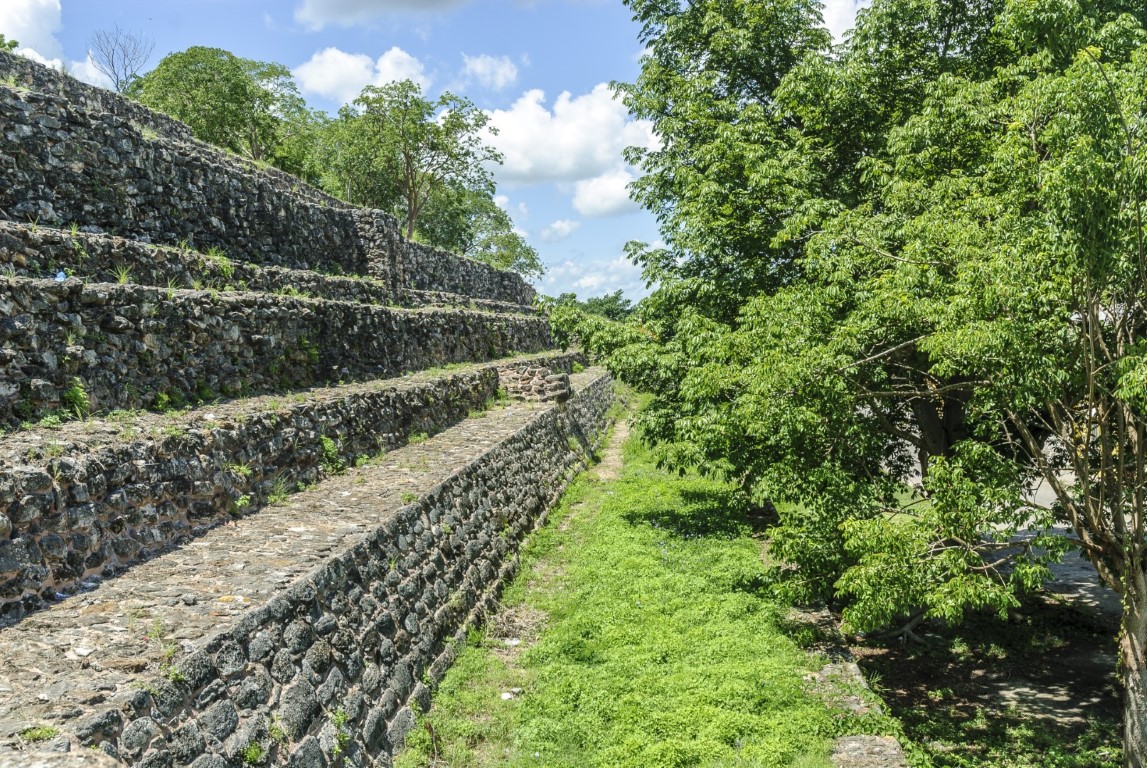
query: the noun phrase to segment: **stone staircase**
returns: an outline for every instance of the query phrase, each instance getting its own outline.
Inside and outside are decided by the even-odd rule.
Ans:
[[[515,568],[517,547],[592,453],[604,431],[613,395],[607,374],[554,347],[546,318],[531,306],[534,292],[517,276],[404,240],[388,215],[348,206],[289,177],[192,140],[184,125],[0,51],[0,767],[126,765],[174,767],[387,765],[465,635]]]

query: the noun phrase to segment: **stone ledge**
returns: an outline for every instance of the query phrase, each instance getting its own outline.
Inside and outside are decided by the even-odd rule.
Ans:
[[[384,376],[445,364],[491,360],[517,353],[533,353],[552,347],[549,324],[543,316],[499,315],[459,309],[400,309],[334,301],[263,294],[219,294],[201,291],[167,291],[150,287],[0,278],[0,427],[32,422],[65,406],[69,392],[81,386],[95,411],[154,407]]]
[[[243,259],[246,254],[232,253],[216,258],[196,251],[155,245],[108,235],[0,220],[0,269],[13,276],[36,279],[54,279],[60,272],[88,283],[129,283],[161,288],[208,289],[230,292],[274,293],[385,306],[420,307],[463,307],[501,313],[539,314],[535,307],[438,291],[402,290],[395,292],[388,282],[373,278],[332,275],[284,267],[264,266]]]
[[[77,747],[93,745],[137,765],[187,765],[214,755],[213,766],[240,766],[243,752],[255,743],[272,759],[316,766],[365,763],[368,756],[384,764],[413,721],[412,703],[425,701],[469,615],[490,600],[501,578],[513,570],[513,553],[581,466],[593,440],[602,434],[612,395],[611,381],[598,370],[572,376],[577,393],[565,407],[521,403],[463,424],[425,442],[392,452],[377,466],[349,471],[260,514],[215,531],[194,545],[141,566],[123,577],[0,632],[0,655],[8,662],[0,676],[2,740],[34,723],[55,726]]]
[[[318,481],[335,469],[401,446],[414,434],[434,434],[486,407],[496,397],[503,362],[455,371],[302,392],[286,397],[262,397],[204,407],[187,414],[139,414],[126,419],[93,419],[56,429],[41,428],[9,435],[0,445],[0,617],[13,619],[108,577],[226,521],[260,510],[271,497]],[[578,355],[548,354],[515,363],[569,369]]]
[[[84,751],[62,753],[40,752],[21,752],[4,754],[3,768],[119,768],[120,763],[101,751],[95,750],[82,750]]]
[[[35,92],[55,95],[85,106],[88,110],[110,113],[139,124],[175,140],[192,141],[191,129],[184,124],[167,116],[153,111],[116,93],[84,83],[74,78],[12,53],[0,50],[0,80],[19,88],[26,88]]]
[[[405,289],[446,292],[518,304],[531,304],[536,293],[521,277],[469,259],[405,240],[394,218],[378,210],[356,208],[335,199],[286,174],[254,164],[204,143],[175,141],[153,134],[116,115],[89,111],[58,96],[22,92],[0,83],[0,163],[0,218],[54,225],[75,222],[89,228],[171,246],[185,242],[200,250],[215,246],[259,263],[373,276],[383,281],[396,293]]]

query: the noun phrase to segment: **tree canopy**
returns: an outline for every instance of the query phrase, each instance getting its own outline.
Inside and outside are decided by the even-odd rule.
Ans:
[[[728,475],[757,503],[775,502],[779,517],[771,532],[776,587],[794,598],[833,600],[853,629],[910,628],[926,616],[957,622],[969,608],[1007,609],[1047,576],[1046,564],[1069,544],[1052,527],[1065,523],[1106,584],[1124,597],[1121,668],[1129,702],[1125,715],[1127,760],[1142,766],[1147,732],[1147,691],[1142,680],[1147,643],[1145,351],[1147,288],[1142,206],[1146,178],[1141,127],[1147,117],[1147,12],[1137,2],[878,0],[860,13],[851,36],[833,48],[812,0],[629,0],[647,48],[637,82],[616,86],[634,114],[652,121],[662,146],[629,155],[646,173],[633,190],[660,221],[665,248],[632,245],[631,252],[659,287],[624,327],[574,312],[555,313],[557,324],[603,350],[616,373],[656,395],[642,425],[668,464]],[[1042,507],[1032,492],[1042,483],[1055,501]]]
[[[308,111],[289,70],[281,64],[242,59],[224,50],[197,46],[165,57],[154,70],[133,80],[127,91],[146,105],[170,115],[188,124],[196,138],[228,149],[257,161],[285,160],[288,167],[292,164],[292,136],[305,131],[318,118]]]

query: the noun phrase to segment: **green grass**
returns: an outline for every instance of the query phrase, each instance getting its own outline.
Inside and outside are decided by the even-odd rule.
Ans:
[[[872,715],[864,723],[833,712],[806,691],[803,676],[821,663],[799,648],[781,629],[783,610],[756,587],[763,573],[759,546],[727,486],[693,477],[678,478],[657,470],[649,454],[634,440],[627,443],[622,479],[605,483],[584,477],[576,482],[545,528],[525,547],[522,572],[503,597],[508,609],[546,618],[539,640],[522,654],[506,653],[504,639],[477,631],[436,694],[435,706],[412,733],[395,766],[549,766],[629,768],[692,766],[827,766],[833,735],[896,726]],[[505,701],[502,693],[519,688],[522,695]]]

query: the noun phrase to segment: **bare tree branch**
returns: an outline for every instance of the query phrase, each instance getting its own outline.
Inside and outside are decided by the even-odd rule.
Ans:
[[[89,54],[96,69],[109,78],[117,92],[123,93],[147,63],[154,51],[154,41],[138,33],[122,30],[117,26],[110,30],[98,30],[94,32],[89,43]]]

